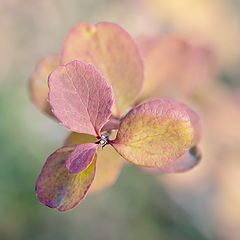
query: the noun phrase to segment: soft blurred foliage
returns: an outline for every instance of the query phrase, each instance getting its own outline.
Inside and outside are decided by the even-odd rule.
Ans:
[[[239,124],[240,120],[239,101],[240,74],[239,70],[240,50],[238,46],[240,39],[240,2],[235,0],[180,0],[126,0],[122,1],[112,0],[43,0],[39,1],[27,0],[0,0],[0,27],[1,39],[0,50],[1,54],[0,63],[0,152],[0,240],[73,239],[135,239],[194,240],[207,239],[238,240],[240,235],[240,191],[238,183],[240,179],[240,133]],[[55,149],[59,147],[67,134],[66,130],[51,119],[39,112],[30,101],[28,79],[32,74],[39,59],[47,55],[60,52],[65,35],[72,26],[81,21],[95,23],[101,21],[113,21],[127,29],[132,35],[172,33],[188,39],[194,39],[200,44],[204,44],[216,56],[216,78],[209,82],[190,97],[177,97],[193,107],[202,117],[204,130],[202,139],[203,159],[201,164],[189,172],[177,175],[152,176],[133,166],[126,165],[115,185],[99,193],[88,197],[75,210],[68,213],[58,213],[39,204],[34,193],[34,182],[46,157]]]

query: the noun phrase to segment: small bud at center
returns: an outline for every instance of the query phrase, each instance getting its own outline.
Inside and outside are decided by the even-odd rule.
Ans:
[[[99,145],[103,147],[108,144],[109,136],[109,134],[107,133],[103,133],[105,134],[102,134],[98,143],[99,143]]]

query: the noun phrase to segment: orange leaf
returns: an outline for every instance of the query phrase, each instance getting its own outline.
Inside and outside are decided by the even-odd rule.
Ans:
[[[142,166],[159,168],[168,164],[179,158],[181,156],[189,149],[193,142],[194,132],[186,106],[173,100],[161,99],[157,99],[145,103],[133,109],[122,119],[116,139],[111,142],[114,148],[126,159],[135,164]]]

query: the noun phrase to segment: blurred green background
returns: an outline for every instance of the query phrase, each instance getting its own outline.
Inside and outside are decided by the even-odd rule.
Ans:
[[[73,25],[81,21],[93,23],[101,21],[110,21],[118,23],[125,28],[134,36],[144,33],[152,33],[174,29],[179,32],[189,33],[186,26],[181,29],[171,22],[171,11],[166,11],[167,7],[171,9],[171,6],[160,5],[162,11],[161,18],[152,12],[147,10],[146,1],[88,0],[43,0],[39,1],[29,0],[0,0],[0,42],[0,69],[0,210],[0,240],[25,240],[84,239],[113,240],[117,239],[136,240],[190,240],[219,239],[217,223],[213,222],[211,207],[213,197],[208,193],[216,191],[210,184],[201,191],[199,195],[189,195],[188,202],[184,197],[187,193],[183,191],[178,195],[168,190],[167,186],[154,176],[149,175],[130,165],[125,167],[115,185],[97,194],[87,197],[75,210],[65,213],[61,213],[43,206],[37,201],[34,191],[35,180],[47,156],[62,144],[63,139],[68,134],[65,129],[38,111],[30,101],[29,92],[29,79],[39,59],[49,54],[59,52],[66,34]],[[239,33],[233,25],[238,21],[238,8],[235,8],[235,15],[231,15],[224,5],[222,15],[226,11],[233,19],[228,29],[232,35],[227,41],[223,40],[228,51],[219,51],[219,60],[225,68],[224,75],[224,81],[238,87],[239,70],[236,66],[238,62],[240,54],[237,55],[230,45],[231,41],[239,43]],[[217,6],[223,4],[238,7],[240,2],[212,1]],[[202,23],[203,27],[199,31],[208,39],[207,31],[211,32],[211,27],[206,28],[206,36],[203,30],[206,23]],[[214,42],[217,39],[209,38],[221,50],[222,42]],[[190,13],[195,1],[188,1]],[[232,59],[228,55],[230,50],[235,53]],[[202,12],[211,15],[211,10]],[[240,238],[221,238],[235,240]],[[216,12],[213,7],[213,17]],[[223,29],[222,35],[226,34]],[[192,26],[193,31],[197,30]]]

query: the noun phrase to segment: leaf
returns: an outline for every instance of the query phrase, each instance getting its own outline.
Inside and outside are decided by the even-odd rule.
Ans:
[[[48,86],[48,82],[47,82],[49,74],[59,65],[60,65],[60,56],[58,55],[51,55],[44,58],[38,63],[35,71],[32,76],[30,80],[30,92],[33,103],[37,106],[35,107],[39,108],[42,112],[46,113],[52,117],[54,117],[51,111],[50,105],[47,101],[48,93],[49,91]]]
[[[200,139],[201,139],[201,135],[202,131],[201,122],[199,117],[198,114],[191,109],[187,107],[186,109],[187,109],[188,114],[190,118],[191,123],[194,131],[194,134],[192,146],[194,146],[199,143]]]
[[[96,172],[95,179],[89,190],[89,194],[93,194],[113,185],[118,178],[124,164],[124,160],[110,145],[106,145],[103,149],[101,148],[98,149],[98,156],[96,168]]]
[[[157,96],[185,97],[197,92],[202,88],[204,88],[214,79],[216,72],[216,63],[213,54],[208,47],[199,44],[189,39],[174,35],[164,35],[160,36],[139,38],[138,42],[143,54],[145,66],[145,79],[140,100],[146,99],[150,97]]]
[[[201,158],[201,152],[199,148],[195,146],[193,147],[191,147],[189,151],[186,152],[186,153],[176,160],[167,165],[160,168],[160,172],[167,173],[180,173],[185,172],[191,169],[197,165],[200,162]]]
[[[119,175],[121,170],[124,163],[124,161],[122,158],[111,146],[107,145],[103,149],[99,148],[98,151],[98,158],[96,164],[97,164],[96,169],[96,173],[94,181],[91,186],[88,192],[88,194],[90,194],[98,192],[110,186],[115,182]],[[67,144],[82,144],[90,141],[93,142],[94,140],[92,136],[84,134],[72,133],[67,137],[67,138],[65,142]]]
[[[122,119],[116,139],[110,142],[117,151],[126,159],[135,164],[142,166],[159,168],[166,165],[182,156],[190,147],[192,145],[193,137],[193,130],[188,112],[186,110],[186,106],[180,103],[167,99],[157,99],[145,103],[133,109]]]
[[[94,178],[95,172],[96,163],[96,159],[93,160],[89,167],[85,170],[78,174],[70,174],[66,167],[66,160],[68,156],[75,148],[74,145],[70,147],[66,146],[57,150],[49,156],[41,171],[41,172],[36,182],[36,194],[40,202],[47,206],[51,208],[55,208],[60,211],[66,211],[71,209],[75,207],[86,194]]]
[[[92,143],[97,141],[98,139],[95,137],[91,135],[80,133],[73,132],[71,133],[67,136],[67,137],[64,142],[64,145],[81,144],[86,143]]]
[[[105,124],[101,130],[102,131],[115,130],[119,128],[120,120],[115,118],[110,118],[108,122]]]
[[[143,79],[143,64],[137,46],[129,34],[117,24],[111,23],[104,22],[94,25],[86,23],[81,23],[77,25],[71,30],[66,39],[62,53],[62,63],[64,64],[72,60],[78,59],[84,62],[90,63],[97,67],[103,74],[103,75],[113,87],[115,101],[113,111],[114,115],[118,117],[130,107],[134,102],[142,87]]]
[[[100,130],[108,120],[111,114],[111,109],[113,101],[112,90],[105,80],[94,66],[76,60],[59,67],[54,71],[52,73],[49,78],[49,101],[56,117],[61,121],[63,125],[73,131],[84,133],[96,136],[100,136]]]
[[[68,157],[67,161],[66,162],[66,166],[70,173],[79,173],[83,171],[90,165],[93,160],[93,159],[98,147],[98,144],[94,143],[87,143],[83,144],[79,144],[75,149]]]

